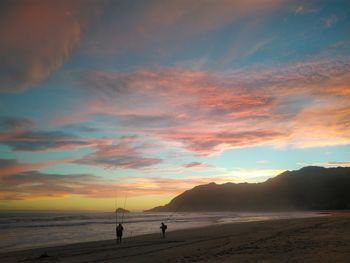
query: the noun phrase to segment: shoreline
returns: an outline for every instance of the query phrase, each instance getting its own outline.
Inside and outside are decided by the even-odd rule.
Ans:
[[[307,218],[323,216],[333,212],[331,211],[288,211],[280,212],[276,211],[260,212],[235,212],[232,216],[231,212],[223,211],[222,214],[225,214],[219,220],[210,222],[212,215],[216,215],[220,212],[203,212],[198,214],[200,215],[203,213],[209,215],[207,222],[203,224],[203,221],[196,225],[191,225],[179,227],[176,222],[171,221],[165,223],[171,228],[166,231],[170,232],[181,230],[189,230],[199,228],[204,228],[209,226],[235,223],[242,223],[264,221],[270,221],[284,219],[288,219]],[[116,236],[112,234],[107,237],[105,236],[98,238],[84,240],[84,238],[76,239],[68,239],[62,240],[62,237],[46,239],[47,243],[43,242],[37,244],[29,243],[25,245],[21,245],[7,248],[3,246],[0,250],[0,254],[11,252],[58,247],[83,243],[97,242],[101,241],[112,240]],[[135,237],[159,233],[159,229],[153,227],[153,230],[142,233],[134,232],[132,226],[129,223],[125,223],[126,229],[124,232],[124,239],[128,239],[130,236]],[[187,215],[191,212],[180,212],[181,216],[185,216],[188,221]],[[44,225],[38,228],[47,228],[50,229],[51,225]],[[69,228],[71,226],[62,224],[58,226]],[[40,240],[40,236],[36,232],[37,240]],[[230,213],[231,215],[227,217],[226,213]],[[30,238],[32,233],[27,233]],[[155,220],[160,222],[163,220],[159,219]],[[51,235],[48,233],[44,233],[44,235]],[[193,221],[195,219],[193,218],[188,219]],[[82,231],[86,231],[87,229],[82,229]],[[111,232],[115,232],[113,228]],[[131,224],[132,225],[134,224],[131,220]],[[61,230],[66,232],[66,229]],[[203,219],[200,217],[196,219]],[[176,221],[176,217],[174,217],[175,221]]]
[[[0,253],[1,258],[6,262],[17,262],[21,261],[30,262],[113,262],[118,258],[125,262],[230,262],[234,260],[246,262],[263,257],[270,261],[283,262],[291,259],[290,256],[296,257],[298,261],[317,262],[345,262],[344,258],[350,258],[350,212],[328,212],[324,215],[306,218],[282,219],[237,223],[229,223],[167,232],[166,240],[160,239],[160,233],[143,235],[125,238],[121,245],[116,245],[115,240],[109,240],[85,242],[49,247],[20,250]],[[323,261],[331,256],[334,260],[328,261]],[[292,253],[286,258],[285,253]],[[47,257],[39,257],[47,253]]]

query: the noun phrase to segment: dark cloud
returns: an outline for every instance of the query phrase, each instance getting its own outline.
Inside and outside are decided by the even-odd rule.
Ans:
[[[175,119],[174,116],[168,115],[135,115],[132,114],[128,115],[122,115],[117,117],[120,119],[120,123],[125,127],[146,128],[144,129],[151,128],[172,127],[178,125],[182,124],[181,123],[180,121]]]
[[[16,160],[12,159],[0,159],[0,169],[7,169],[5,168],[11,167],[19,163]]]
[[[111,143],[111,140],[102,138],[85,139],[78,136],[60,131],[40,131],[30,130],[34,124],[30,120],[17,118],[5,118],[0,122],[0,126],[4,132],[0,132],[0,144],[6,145],[16,151],[42,151],[61,150],[78,148],[83,147],[89,147]]]
[[[0,118],[0,132],[5,132],[10,131],[12,132],[24,130],[29,130],[33,128],[34,127],[34,123],[29,119],[25,118],[13,117],[4,117]]]
[[[91,126],[83,124],[69,124],[71,125],[66,125],[62,128],[75,131],[79,132],[83,132],[90,133],[100,131],[100,129],[96,127]]]
[[[40,151],[60,149],[71,148],[77,148],[86,146],[90,145],[88,141],[81,140],[79,137],[58,131],[47,132],[45,131],[29,131],[27,132],[20,133],[6,139],[6,141],[0,141],[0,143],[4,144],[10,147],[16,151]]]

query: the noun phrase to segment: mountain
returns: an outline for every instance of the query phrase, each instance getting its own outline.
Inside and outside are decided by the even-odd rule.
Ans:
[[[118,213],[130,213],[130,211],[122,208],[117,208],[115,212]]]
[[[327,210],[350,209],[350,167],[325,168],[321,167],[310,166],[294,171],[286,171],[277,176],[262,183],[226,183],[220,185],[213,183],[197,186],[184,192],[173,199],[167,205],[158,207],[148,210],[148,212],[189,211],[277,211],[300,210]]]

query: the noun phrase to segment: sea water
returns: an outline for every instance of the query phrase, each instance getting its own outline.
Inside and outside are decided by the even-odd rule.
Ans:
[[[238,213],[234,212],[182,213],[127,213],[123,214],[119,213],[116,218],[116,214],[111,212],[32,212],[0,212],[0,252],[17,250],[40,247],[53,246],[81,242],[114,239],[115,235],[116,219],[121,223],[123,220],[124,232],[124,237],[133,237],[144,234],[155,233],[160,233],[160,223],[163,222],[168,225],[168,231],[206,226],[210,225],[237,222],[246,222],[268,220],[294,218],[301,218],[319,216],[322,214],[315,212],[295,212],[273,213]]]

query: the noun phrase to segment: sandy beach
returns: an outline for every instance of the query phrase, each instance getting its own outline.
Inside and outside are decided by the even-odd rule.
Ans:
[[[165,240],[160,239],[160,234],[155,234],[133,237],[123,240],[123,244],[117,245],[114,240],[110,240],[28,250],[5,253],[0,255],[1,262],[143,262],[319,262],[350,262],[350,213],[331,213],[321,217],[298,219],[289,219],[243,223],[226,224],[188,230],[169,231]],[[47,253],[47,257],[39,257],[45,253]]]

